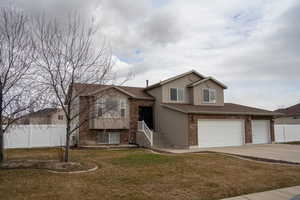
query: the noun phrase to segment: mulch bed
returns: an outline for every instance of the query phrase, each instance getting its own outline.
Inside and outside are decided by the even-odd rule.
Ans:
[[[68,162],[62,162],[55,160],[10,160],[0,165],[0,170],[3,169],[9,170],[10,169],[42,169],[49,170],[57,172],[72,172],[87,171],[92,169],[96,167],[96,165],[94,164],[88,163]]]

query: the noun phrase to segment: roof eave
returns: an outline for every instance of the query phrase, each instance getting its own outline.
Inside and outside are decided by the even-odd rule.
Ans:
[[[163,105],[164,107],[180,112],[187,114],[208,114],[225,115],[250,115],[267,116],[280,116],[283,114],[279,113],[270,113],[260,112],[262,113],[256,112],[225,112],[207,111],[186,111],[176,108],[173,107],[168,105]]]
[[[185,76],[189,74],[193,73],[204,79],[206,78],[205,76],[201,74],[194,70],[190,70],[192,71],[189,71],[185,73],[175,76],[160,82],[152,85],[148,87],[147,87],[144,89],[145,91],[158,87],[174,80],[178,80],[177,79]]]

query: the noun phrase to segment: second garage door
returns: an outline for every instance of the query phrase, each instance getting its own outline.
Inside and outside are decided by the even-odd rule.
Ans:
[[[270,142],[270,122],[267,120],[252,120],[252,143],[255,144],[265,144]]]
[[[200,119],[202,120],[198,120],[198,143],[199,147],[212,147],[233,146],[239,146],[244,144],[244,120],[214,120],[208,119],[210,120]]]

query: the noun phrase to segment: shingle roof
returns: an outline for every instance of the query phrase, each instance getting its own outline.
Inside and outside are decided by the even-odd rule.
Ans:
[[[194,70],[192,70],[185,73],[181,74],[180,74],[176,76],[170,78],[162,81],[158,83],[151,85],[145,88],[145,90],[147,90],[155,88],[170,82],[185,76],[193,73],[194,74],[195,74],[204,79],[205,78],[206,78],[205,76],[201,74]]]
[[[41,117],[46,116],[53,113],[58,111],[60,109],[58,108],[47,108],[43,109],[27,114],[22,117]]]
[[[246,115],[256,115],[269,116],[280,115],[280,113],[278,113],[262,109],[236,104],[230,103],[225,103],[224,106],[204,106],[200,105],[182,104],[173,104],[169,103],[167,104],[163,104],[161,105],[170,109],[185,113],[204,114],[226,114],[231,115],[235,114]]]
[[[205,82],[210,80],[214,82],[220,86],[225,89],[227,89],[227,86],[224,84],[220,82],[212,77],[207,77],[207,78],[200,80],[190,84],[189,86],[188,84],[188,87],[192,87]]]
[[[300,115],[300,103],[295,105],[294,105],[287,108],[275,110],[275,112],[279,112],[284,114],[287,115],[292,115],[292,116],[296,115]]]
[[[146,99],[153,100],[154,98],[152,97],[143,90],[146,88],[136,87],[123,86],[109,85],[93,84],[89,84],[75,83],[74,85],[74,89],[78,91],[80,91],[80,96],[88,96],[92,94],[90,93],[94,93],[98,91],[103,90],[110,88],[116,88],[122,90],[132,97],[132,98],[141,99]]]

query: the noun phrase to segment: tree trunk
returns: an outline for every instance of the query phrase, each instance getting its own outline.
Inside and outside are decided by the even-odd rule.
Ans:
[[[2,83],[0,83],[0,163],[4,162],[5,157],[4,154],[4,138],[3,121],[3,94]]]
[[[67,132],[66,136],[66,140],[65,153],[64,160],[65,162],[69,162],[69,156],[70,140],[70,124],[71,123],[67,122],[67,126],[66,131]]]
[[[1,126],[0,135],[0,163],[4,162],[4,157],[5,159],[4,152],[4,137],[2,136],[4,136],[2,127]]]

